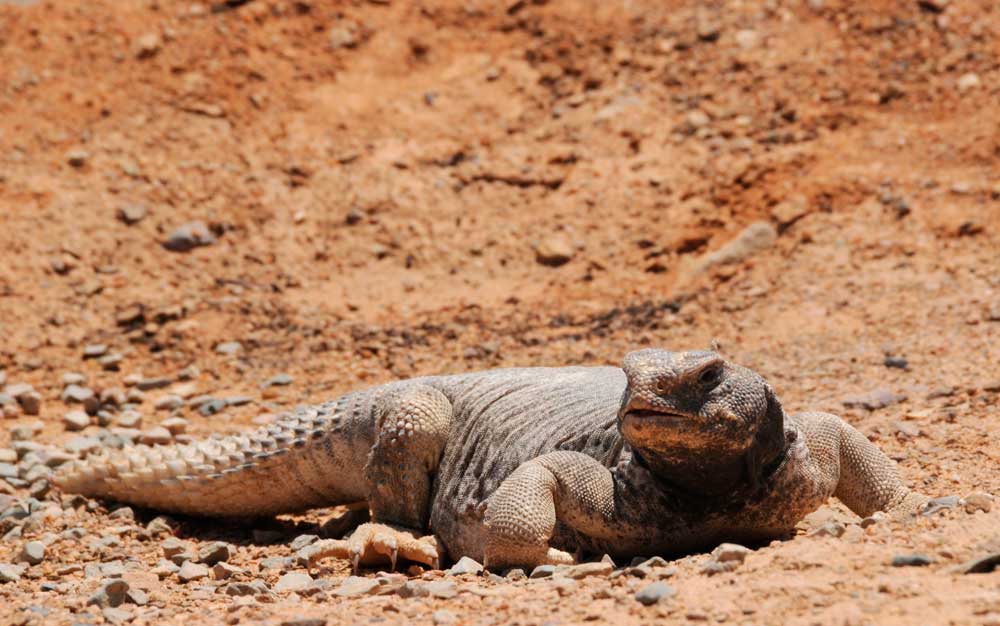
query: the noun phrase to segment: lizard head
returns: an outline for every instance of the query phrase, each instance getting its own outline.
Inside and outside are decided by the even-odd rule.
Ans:
[[[722,495],[746,485],[757,487],[783,458],[786,447],[783,410],[771,387],[754,371],[725,361],[718,353],[703,351],[677,352],[653,349],[628,353],[623,364],[627,385],[618,416],[621,432],[635,454],[657,477],[686,491],[708,495]]]

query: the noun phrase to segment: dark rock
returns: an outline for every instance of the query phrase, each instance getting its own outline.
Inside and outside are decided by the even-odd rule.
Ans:
[[[908,363],[907,359],[903,357],[893,356],[886,356],[884,360],[884,365],[889,368],[894,368],[906,370],[908,369]]]
[[[228,561],[235,555],[236,551],[232,545],[221,541],[216,541],[201,547],[199,551],[199,561],[204,564],[210,566],[223,561]]]

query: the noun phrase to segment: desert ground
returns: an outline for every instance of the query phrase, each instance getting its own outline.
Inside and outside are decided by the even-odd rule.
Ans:
[[[0,0],[0,380],[0,534],[0,621],[4,624],[579,624],[1000,624],[1000,424],[1000,5],[982,0],[775,0],[576,2],[565,0],[294,1]],[[910,486],[943,501],[912,520],[861,520],[834,500],[802,522],[797,537],[753,548],[735,568],[714,572],[707,552],[631,569],[626,562],[534,578],[402,568],[349,580],[349,564],[333,559],[308,573],[293,556],[339,509],[238,525],[172,516],[61,494],[50,482],[53,466],[111,444],[181,441],[256,427],[301,404],[404,377],[507,366],[615,364],[636,347],[711,348],[767,377],[788,409],[839,413],[895,459]],[[644,603],[635,596],[657,582],[658,600]]]

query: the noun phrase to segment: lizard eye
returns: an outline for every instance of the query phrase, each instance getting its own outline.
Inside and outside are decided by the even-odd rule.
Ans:
[[[718,385],[721,380],[721,368],[717,367],[711,367],[702,372],[699,378],[699,382],[705,387],[711,389]]]
[[[666,390],[666,383],[662,380],[658,380],[655,385],[656,392],[659,394],[663,394]]]

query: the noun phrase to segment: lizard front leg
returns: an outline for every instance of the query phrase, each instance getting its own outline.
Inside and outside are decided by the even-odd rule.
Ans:
[[[576,452],[561,451],[546,454],[523,464],[507,477],[489,500],[485,517],[487,531],[484,564],[491,568],[551,564],[574,563],[574,556],[549,546],[558,521],[582,533],[603,536],[612,525],[615,515],[614,480],[610,470],[589,456]]]
[[[916,512],[922,504],[928,501],[928,497],[910,490],[901,479],[897,465],[861,433],[837,416],[824,413],[804,413],[793,416],[804,432],[811,457],[823,481],[835,486],[832,494],[859,516],[866,517],[877,511],[882,511],[897,517],[904,516]]]
[[[347,540],[330,540],[317,543],[310,555],[310,563],[329,556],[351,558],[355,571],[361,562],[371,562],[380,556],[388,558],[394,568],[398,556],[438,568],[442,550],[433,536],[421,536],[428,525],[432,482],[448,437],[453,407],[441,391],[423,384],[413,384],[391,393],[381,399],[376,407],[376,441],[369,454],[365,471],[372,522],[358,527]]]

